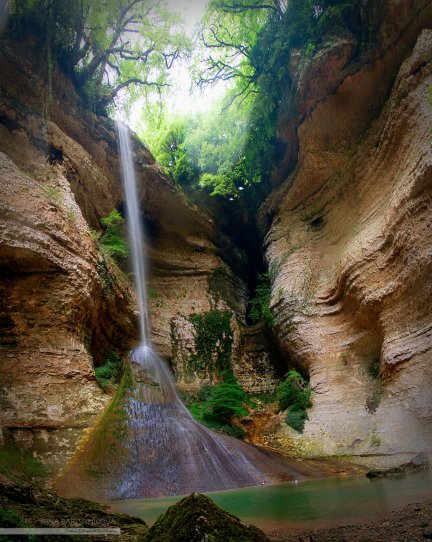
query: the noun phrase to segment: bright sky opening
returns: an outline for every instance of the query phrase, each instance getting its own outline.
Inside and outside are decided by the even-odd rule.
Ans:
[[[171,112],[187,113],[192,112],[200,112],[208,110],[216,99],[222,95],[227,89],[227,84],[222,81],[201,90],[196,88],[192,90],[192,80],[189,72],[190,62],[186,60],[181,60],[174,65],[171,71],[171,81],[173,86],[168,92],[166,98],[166,107]],[[167,2],[169,9],[180,14],[185,24],[185,31],[192,38],[199,22],[203,16],[209,0],[169,0]],[[130,125],[133,129],[137,129],[142,120],[140,112],[144,106],[140,100],[132,108],[130,116]]]

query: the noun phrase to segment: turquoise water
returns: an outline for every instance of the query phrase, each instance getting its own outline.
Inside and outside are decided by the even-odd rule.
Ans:
[[[400,478],[386,478],[371,480],[365,477],[341,478],[326,478],[301,482],[297,485],[289,483],[269,486],[238,489],[207,494],[221,507],[242,519],[242,521],[253,524],[268,532],[276,530],[281,532],[300,527],[308,528],[331,527],[351,523],[356,523],[383,516],[408,504],[432,498],[432,475],[428,470]],[[114,510],[141,517],[150,525],[170,506],[178,501],[182,497],[168,497],[153,499],[139,499],[110,502]]]

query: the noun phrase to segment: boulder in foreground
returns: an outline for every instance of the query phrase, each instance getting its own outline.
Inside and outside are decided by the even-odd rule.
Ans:
[[[266,535],[256,527],[243,524],[238,518],[219,508],[207,497],[201,494],[193,493],[168,509],[157,521],[149,531],[146,538],[146,542],[199,542],[203,541],[212,542],[222,541],[227,542],[270,542]]]

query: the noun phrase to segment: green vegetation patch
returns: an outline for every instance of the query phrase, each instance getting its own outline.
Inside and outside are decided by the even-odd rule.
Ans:
[[[265,273],[258,275],[258,281],[255,292],[255,295],[249,302],[250,309],[249,316],[253,323],[257,323],[262,320],[263,320],[270,329],[273,329],[275,324],[275,318],[270,308],[271,296],[271,283],[269,273]]]
[[[112,259],[109,255],[105,254],[99,259],[98,264],[98,273],[102,283],[103,287],[103,291],[108,297],[112,296],[116,285],[116,279],[114,275],[110,270],[107,264],[106,258],[110,258],[112,263]]]
[[[0,474],[6,476],[15,482],[23,482],[42,480],[47,477],[49,473],[49,469],[43,465],[28,452],[22,450],[11,444],[7,444],[0,447]]]
[[[46,54],[49,82],[52,78],[56,62],[60,63],[64,73],[69,74],[84,104],[99,114],[104,114],[111,110],[119,92],[123,93],[122,100],[135,100],[139,98],[148,98],[160,95],[166,88],[169,69],[177,59],[188,53],[191,44],[179,25],[179,16],[156,2],[118,0],[114,1],[82,0],[15,0],[10,3],[10,18],[6,33],[10,40],[19,42],[29,36],[33,37],[31,43],[37,50]],[[133,46],[127,39],[134,32]],[[113,71],[109,74],[105,73],[108,67]]]
[[[95,368],[95,373],[96,379],[100,387],[105,390],[109,387],[118,383],[122,377],[123,363],[122,358],[114,351],[107,351],[103,356],[103,364],[100,366]]]
[[[126,231],[125,220],[117,210],[113,210],[105,217],[101,218],[101,222],[105,229],[105,231],[100,239],[100,244],[101,250],[111,256],[117,263],[122,264],[125,262],[128,256],[128,248],[126,238]]]
[[[0,508],[0,526],[4,528],[19,528],[28,527],[28,525],[23,519],[23,518],[18,515],[13,508],[6,508],[2,506]]]
[[[50,491],[46,491],[36,486],[29,487],[27,483],[17,484],[8,479],[1,479],[0,484],[0,527],[7,527],[89,527],[120,527],[123,535],[117,538],[124,540],[143,540],[148,528],[143,520],[122,514],[111,514],[107,512],[109,506],[81,499],[68,499],[62,498]],[[25,541],[48,540],[59,541],[63,540],[86,541],[94,540],[94,538],[81,535],[71,536],[9,536],[4,535],[1,539],[10,542],[16,540]]]
[[[222,311],[215,310],[203,313],[190,315],[189,318],[195,329],[195,349],[193,354],[189,357],[186,372],[190,374],[199,373],[205,373],[211,380],[227,372],[232,374],[232,360],[233,332],[231,326],[231,313],[227,311]]]
[[[225,375],[226,381],[214,386],[203,386],[195,395],[183,396],[182,398],[185,404],[195,419],[210,429],[227,434],[236,438],[243,438],[246,432],[236,424],[238,418],[249,414],[246,406],[250,403],[250,399],[231,374]]]
[[[89,465],[86,472],[93,477],[98,477],[112,473],[114,468],[118,468],[123,465],[126,454],[125,445],[127,442],[129,434],[128,423],[128,415],[126,410],[128,394],[133,387],[133,377],[129,366],[127,366],[124,371],[117,389],[116,394],[95,430],[84,453],[86,457],[85,463]]]
[[[308,418],[306,410],[312,406],[312,389],[307,381],[303,378],[301,374],[294,370],[290,370],[284,381],[280,383],[277,389],[277,395],[279,402],[279,406],[281,410],[287,410],[286,418],[285,420],[288,425],[301,434],[304,429],[304,425]]]
[[[224,267],[221,266],[214,269],[210,275],[208,279],[208,284],[209,292],[212,296],[216,303],[221,300],[225,301],[231,309],[233,308],[232,295],[229,289],[228,285],[228,281],[227,272]]]
[[[382,396],[384,389],[383,380],[382,380],[380,358],[373,358],[368,360],[367,373],[370,383],[370,387],[369,394],[366,401],[366,408],[370,413],[374,413],[378,408],[381,402]]]

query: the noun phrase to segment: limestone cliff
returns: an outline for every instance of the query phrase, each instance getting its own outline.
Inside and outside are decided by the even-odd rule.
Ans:
[[[285,426],[282,418],[267,429],[275,444],[292,453],[307,455],[346,455],[369,464],[396,463],[421,451],[432,452],[431,287],[431,144],[432,108],[427,96],[432,83],[432,30],[421,30],[432,23],[431,2],[387,2],[376,39],[376,50],[369,60],[351,60],[352,48],[348,42],[333,42],[305,67],[292,64],[295,72],[294,106],[290,114],[295,123],[286,127],[287,116],[281,116],[279,130],[298,150],[293,171],[270,196],[261,210],[262,229],[267,231],[265,247],[267,261],[277,275],[272,288],[272,306],[278,318],[277,331],[281,347],[293,362],[309,374],[313,390],[313,405],[302,436]],[[284,176],[292,156],[279,165],[279,175]],[[409,48],[419,36],[416,46],[396,72]],[[317,79],[331,64],[331,78]]]

